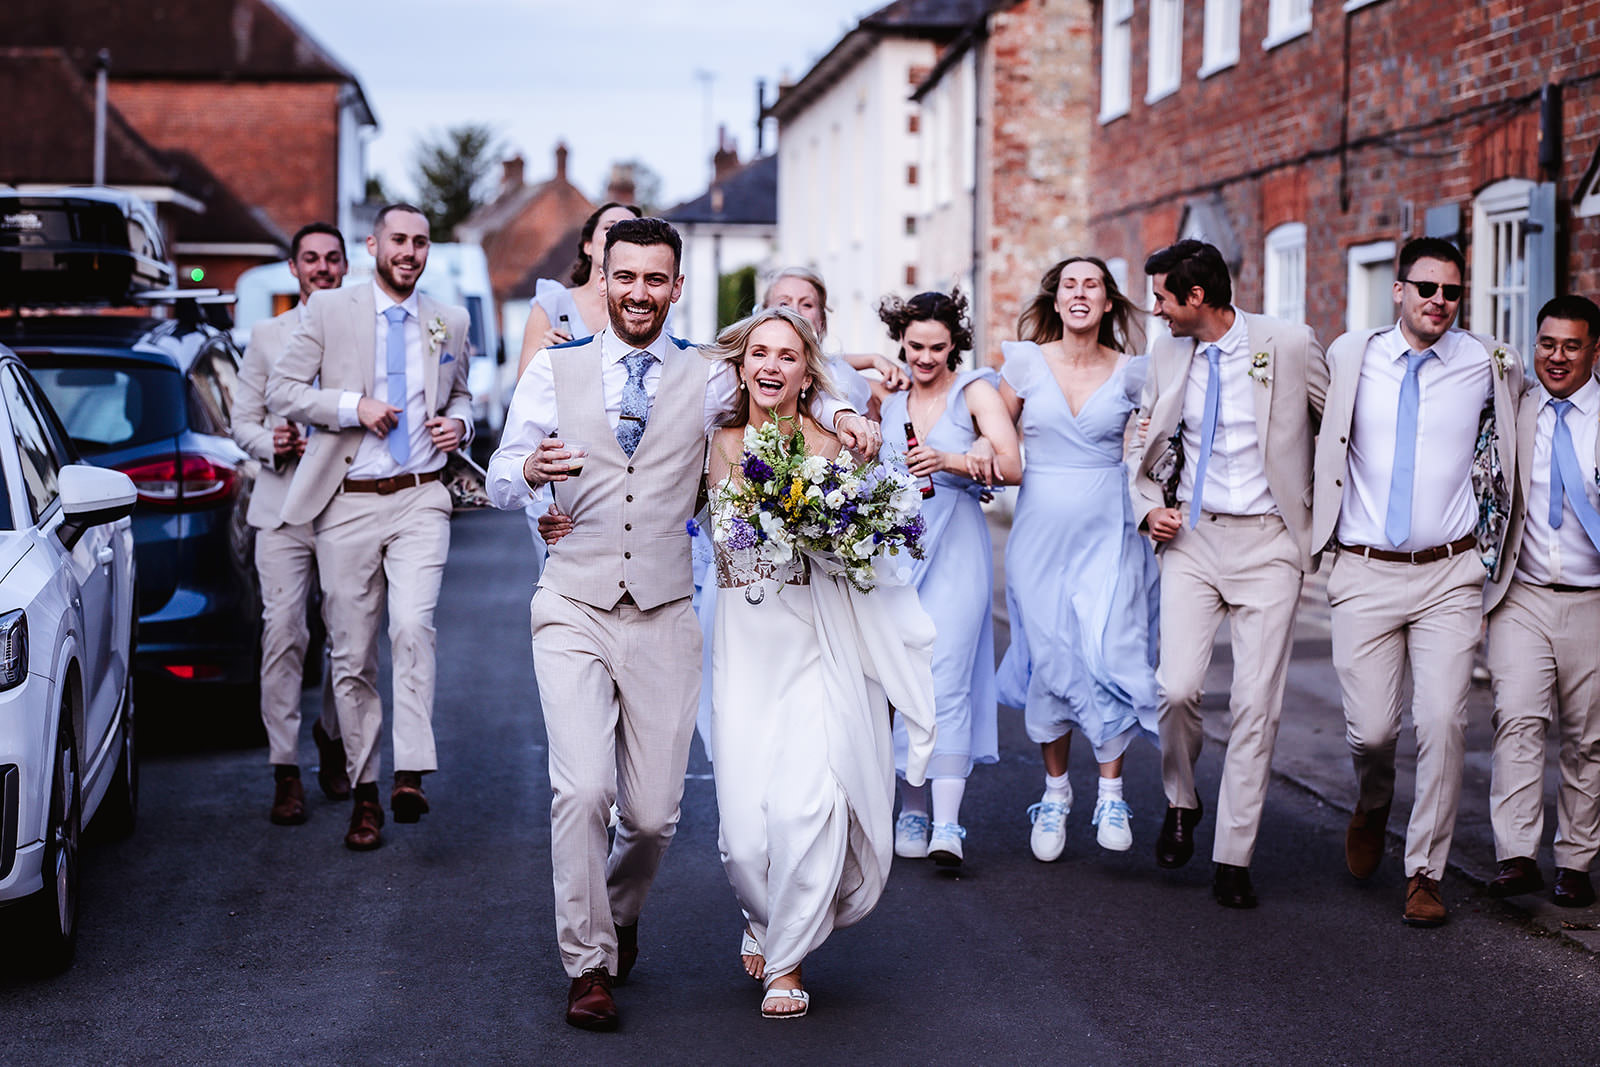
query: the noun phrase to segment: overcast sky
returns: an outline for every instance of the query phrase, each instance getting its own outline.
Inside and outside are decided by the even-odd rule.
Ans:
[[[543,180],[553,172],[553,147],[559,139],[570,145],[568,176],[586,195],[598,200],[612,162],[641,158],[661,175],[667,205],[699,195],[708,184],[715,125],[725,124],[745,159],[754,149],[755,79],[767,78],[769,100],[782,73],[798,78],[862,16],[882,5],[883,0],[648,0],[627,4],[596,0],[303,0],[274,0],[358,77],[379,121],[379,132],[368,146],[368,166],[394,194],[413,192],[411,159],[418,137],[464,122],[488,122],[509,149],[526,157],[528,181]],[[708,133],[706,81],[696,71],[709,73],[711,118]]]

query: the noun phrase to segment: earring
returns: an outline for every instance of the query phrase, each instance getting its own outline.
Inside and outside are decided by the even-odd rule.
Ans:
[[[740,392],[744,392],[746,388],[745,382],[741,378],[738,383],[738,388]]]

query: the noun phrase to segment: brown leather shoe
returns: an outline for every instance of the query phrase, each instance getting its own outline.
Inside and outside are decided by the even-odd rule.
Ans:
[[[1192,856],[1194,849],[1194,832],[1203,816],[1203,804],[1197,799],[1197,805],[1194,809],[1168,806],[1156,844],[1156,863],[1163,868],[1172,869],[1184,866]]]
[[[413,771],[395,771],[394,776],[394,783],[391,795],[391,810],[397,823],[417,823],[423,815],[429,812],[430,807],[422,787],[421,772]]]
[[[1489,896],[1503,898],[1536,891],[1544,887],[1544,880],[1535,860],[1530,858],[1516,857],[1500,862],[1497,875],[1488,883]]]
[[[638,924],[636,923],[627,926],[615,925],[618,952],[617,973],[614,985],[624,985],[638,957]]]
[[[345,837],[345,844],[350,850],[365,851],[373,850],[381,846],[382,839],[379,831],[385,821],[381,805],[375,801],[358,799],[354,802],[348,831]]]
[[[341,740],[330,738],[318,720],[312,727],[312,736],[319,754],[319,765],[317,773],[318,784],[327,797],[334,800],[348,800],[351,794],[351,785],[345,768],[346,754]]]
[[[1408,925],[1420,927],[1436,927],[1444,924],[1448,915],[1439,890],[1438,881],[1419,873],[1408,879],[1406,890],[1406,902],[1402,921]]]
[[[568,1024],[586,1030],[607,1032],[615,1030],[618,1024],[618,1014],[612,994],[612,978],[604,966],[587,970],[572,980],[568,998],[568,1006],[565,1017]]]
[[[270,813],[271,823],[278,825],[299,825],[306,821],[305,799],[302,784],[298,777],[282,778],[276,781],[274,801]]]
[[[1386,805],[1365,813],[1358,811],[1353,814],[1348,826],[1345,844],[1345,854],[1348,871],[1357,878],[1364,879],[1371,877],[1376,871],[1383,856],[1386,839],[1386,826],[1390,812],[1390,806]]]
[[[1552,893],[1553,902],[1560,906],[1570,908],[1582,908],[1592,906],[1596,900],[1596,894],[1589,874],[1585,871],[1558,867]]]

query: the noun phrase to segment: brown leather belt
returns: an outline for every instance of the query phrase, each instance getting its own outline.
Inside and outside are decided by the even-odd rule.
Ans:
[[[409,474],[377,479],[345,479],[342,484],[343,491],[349,493],[374,493],[385,495],[426,483],[441,480],[442,471],[435,470],[418,474]]]
[[[1600,587],[1555,583],[1548,583],[1543,587],[1557,593],[1592,593],[1600,591]]]
[[[1387,562],[1397,562],[1417,564],[1428,563],[1451,558],[1473,548],[1476,543],[1475,535],[1469,534],[1448,544],[1411,552],[1392,551],[1364,546],[1357,546],[1340,543],[1340,550],[1369,559]]]

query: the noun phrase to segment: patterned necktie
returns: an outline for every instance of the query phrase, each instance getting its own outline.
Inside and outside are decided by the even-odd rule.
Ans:
[[[1213,344],[1206,347],[1203,352],[1208,362],[1209,368],[1201,426],[1201,437],[1190,505],[1190,528],[1197,526],[1203,506],[1203,493],[1206,474],[1213,446],[1220,398],[1220,348]]]
[[[654,357],[648,352],[636,351],[623,358],[629,377],[622,391],[620,416],[615,432],[617,441],[627,456],[632,457],[644,432],[649,403],[644,384],[645,375]]]
[[[1399,393],[1392,474],[1386,513],[1385,533],[1392,546],[1398,546],[1410,537],[1416,442],[1420,399],[1419,367],[1435,353],[1430,349],[1420,352],[1408,351],[1406,357],[1407,365]]]
[[[1551,400],[1556,419],[1553,432],[1549,478],[1550,487],[1549,524],[1552,529],[1560,529],[1564,520],[1563,498],[1567,500],[1589,540],[1600,551],[1600,515],[1591,504],[1583,487],[1582,473],[1578,465],[1572,434],[1565,422],[1566,413],[1574,406],[1570,400]]]
[[[386,396],[390,405],[400,409],[396,424],[386,436],[389,453],[398,465],[405,465],[410,457],[410,442],[406,411],[408,395],[406,381],[406,345],[404,325],[409,313],[404,307],[397,305],[385,310],[384,315],[389,324],[386,349]]]

